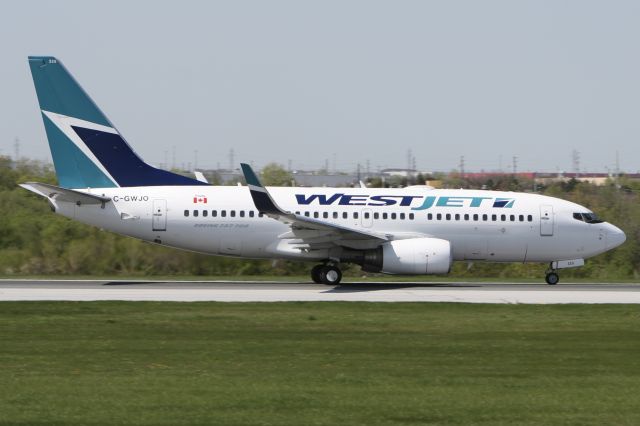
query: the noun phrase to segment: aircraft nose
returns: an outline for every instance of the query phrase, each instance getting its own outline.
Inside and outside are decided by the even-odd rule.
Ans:
[[[609,227],[607,235],[607,249],[612,249],[621,245],[626,241],[626,236],[624,232],[616,226],[609,224]]]

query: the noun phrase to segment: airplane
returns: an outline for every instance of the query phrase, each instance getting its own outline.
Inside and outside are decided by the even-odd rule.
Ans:
[[[35,182],[22,183],[22,187],[46,198],[55,213],[103,229],[160,245],[213,255],[260,259],[282,259],[318,262],[310,271],[313,282],[336,286],[342,280],[342,264],[358,264],[363,271],[400,275],[448,274],[454,261],[487,262],[549,263],[544,279],[551,285],[559,283],[558,270],[583,266],[585,260],[621,245],[626,239],[624,232],[612,224],[602,221],[588,208],[569,201],[537,194],[478,190],[435,189],[422,185],[399,188],[333,188],[265,187],[248,163],[241,164],[247,186],[212,186],[198,171],[193,178],[154,167],[139,157],[57,58],[50,56],[29,56],[29,63],[59,186]]]

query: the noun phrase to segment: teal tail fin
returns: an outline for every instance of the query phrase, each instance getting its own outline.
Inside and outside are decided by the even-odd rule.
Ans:
[[[59,183],[64,188],[94,188],[144,186],[187,185],[205,185],[203,182],[153,167],[144,162],[132,149],[107,118],[57,58],[49,56],[29,56],[29,63]]]

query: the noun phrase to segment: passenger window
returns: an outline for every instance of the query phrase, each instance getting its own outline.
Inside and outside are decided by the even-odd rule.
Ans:
[[[502,222],[506,221],[506,216],[507,215],[503,214],[501,216],[501,221],[504,221]]]
[[[240,217],[245,217],[245,211],[243,210],[239,212]]]
[[[189,210],[184,210],[184,216],[187,217],[189,216]]]
[[[310,215],[308,211],[305,211],[304,214],[304,216],[309,217]]]
[[[478,214],[474,214],[473,216],[473,220],[476,221],[480,220],[479,219],[479,218]]]
[[[427,218],[429,220],[433,220],[433,216],[432,213],[428,213]]]
[[[338,214],[337,212],[333,212],[333,218],[336,219],[338,218]]]
[[[347,212],[343,212],[343,219],[347,219],[348,218],[348,214]]]
[[[410,220],[414,220],[414,213],[409,213],[409,218]]]
[[[401,220],[405,220],[405,213],[401,213],[400,212],[399,217]]]
[[[203,217],[207,217],[208,216],[208,212],[207,210],[203,210],[202,215]]]
[[[524,215],[519,215],[519,221],[522,222],[524,221]]]
[[[328,218],[328,212],[323,212],[323,218],[326,219]]]
[[[455,214],[455,220],[458,221],[460,220],[460,214]]]
[[[249,211],[249,217],[253,218],[254,216],[254,211]],[[298,213],[299,215],[299,212]]]
[[[527,218],[528,222],[532,222],[533,220],[533,219],[532,215],[528,215]]]
[[[199,212],[198,210],[194,210],[193,212],[193,216],[196,217],[198,217],[199,213]]]
[[[357,212],[354,212],[353,214],[353,218],[356,219],[358,219],[359,216]]]
[[[488,216],[487,214],[483,214],[482,219],[483,221],[487,221],[488,220]]]
[[[318,218],[319,216],[319,212],[315,211],[314,213],[313,211],[313,216],[314,218]]]
[[[260,212],[258,216],[261,218],[264,217],[264,213]]]
[[[382,214],[383,221],[384,219],[385,221],[388,217],[388,214],[386,212]]]
[[[438,220],[442,220],[442,214],[438,213],[436,216],[437,221]]]
[[[396,213],[391,213],[391,219],[394,220],[396,219]]]
[[[515,215],[510,215],[510,221],[513,222],[515,221]]]
[[[299,216],[301,214],[300,211],[296,211],[295,214]]]
[[[237,216],[236,215],[236,211],[235,210],[231,210],[230,212],[230,216],[233,217]]]
[[[469,214],[464,214],[464,220],[467,221],[471,218],[470,217]]]
[[[221,210],[221,217],[226,217],[226,210]]]
[[[446,217],[446,220],[451,220],[451,214],[447,213],[445,217]]]
[[[492,214],[492,221],[497,221],[497,216],[496,214]]]
[[[369,212],[365,212],[364,214],[364,218],[367,219],[371,218],[370,217],[370,213]]]
[[[375,220],[376,219],[379,219],[379,213],[377,212],[375,212],[373,216]]]
[[[216,210],[212,210],[211,212],[211,216],[213,217],[217,217],[217,212]]]

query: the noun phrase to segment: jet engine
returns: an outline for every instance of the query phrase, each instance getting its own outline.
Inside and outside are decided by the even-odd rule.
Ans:
[[[353,262],[362,266],[363,270],[369,272],[380,272],[392,274],[420,275],[431,274],[445,274],[449,272],[453,261],[451,243],[446,240],[434,238],[412,238],[387,242],[376,249],[357,252],[345,252],[340,260]]]

